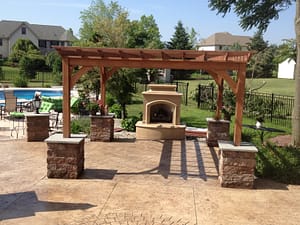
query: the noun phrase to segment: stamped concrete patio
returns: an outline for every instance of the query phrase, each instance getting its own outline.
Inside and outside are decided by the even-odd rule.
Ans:
[[[299,224],[300,218],[300,186],[286,185],[265,180],[258,179],[254,190],[220,188],[217,178],[217,149],[207,147],[206,142],[202,139],[194,139],[183,141],[137,141],[129,136],[125,138],[118,138],[113,142],[90,142],[86,139],[85,148],[85,170],[79,180],[47,179],[46,142],[27,142],[21,134],[18,139],[10,138],[10,133],[6,131],[1,131],[0,152],[1,156],[0,167],[0,224],[37,224],[58,225],[96,224],[200,224]]]

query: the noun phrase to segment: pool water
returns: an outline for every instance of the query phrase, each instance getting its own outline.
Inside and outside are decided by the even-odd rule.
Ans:
[[[62,97],[63,94],[61,89],[53,89],[49,88],[37,89],[30,88],[30,89],[23,88],[17,89],[11,89],[9,90],[13,90],[14,94],[17,98],[17,99],[32,100],[36,91],[41,92],[41,96],[50,97]],[[0,90],[0,100],[5,100],[4,91],[2,90]]]

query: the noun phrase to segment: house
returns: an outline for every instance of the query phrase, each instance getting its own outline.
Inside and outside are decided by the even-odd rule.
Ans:
[[[248,45],[251,41],[251,37],[247,36],[233,35],[227,32],[220,32],[212,35],[205,39],[204,39],[198,44],[197,49],[200,50],[212,51],[225,50],[229,50],[233,49],[236,44],[242,48],[239,50],[247,50]]]
[[[36,45],[40,50],[43,55],[53,50],[52,45],[70,46],[71,44],[76,38],[70,30],[65,30],[63,27],[59,26],[45,25],[31,24],[27,22],[23,21],[14,21],[2,20],[0,23],[0,58],[6,58],[10,55],[12,47],[18,39],[28,39],[32,41],[34,45]]]
[[[289,58],[283,61],[284,62],[279,63],[278,68],[278,78],[293,79],[295,79],[294,73],[295,69],[296,62],[292,59]]]

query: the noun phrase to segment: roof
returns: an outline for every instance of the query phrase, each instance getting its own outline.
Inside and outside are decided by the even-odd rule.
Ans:
[[[199,44],[199,46],[212,46],[223,45],[230,46],[234,44],[234,43],[238,43],[242,46],[247,46],[251,41],[251,37],[247,36],[233,35],[228,32],[219,32],[210,36],[206,39],[202,40]]]
[[[76,38],[72,33],[71,31],[67,30],[66,30],[61,26],[47,25],[31,24],[25,21],[15,21],[3,20],[1,21],[0,22],[0,37],[3,38],[9,38],[12,34],[14,32],[21,26],[24,25],[30,29],[39,39],[46,40],[68,41],[72,41],[77,39]]]

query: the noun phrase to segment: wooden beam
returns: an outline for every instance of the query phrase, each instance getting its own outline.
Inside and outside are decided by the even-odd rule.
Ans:
[[[78,80],[82,75],[86,73],[94,67],[88,67],[84,66],[80,68],[79,71],[78,71],[72,76],[71,77],[70,89],[72,89]]]
[[[223,94],[224,86],[223,88],[224,82],[224,80],[220,77],[217,79],[219,80],[218,83],[218,88],[217,101],[216,116],[217,118],[221,118],[221,112],[223,104]]]
[[[244,97],[245,89],[246,69],[246,65],[244,65],[238,70],[238,74],[236,99],[235,116],[234,135],[234,145],[239,146],[241,142],[242,126],[243,115]]]
[[[70,91],[71,75],[71,71],[69,63],[69,60],[66,58],[62,58],[62,63],[63,83],[63,137],[65,138],[69,138],[70,136]]]

